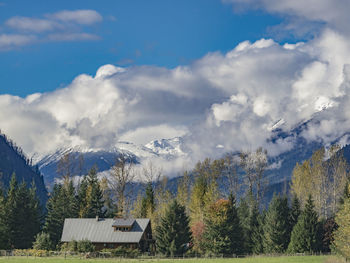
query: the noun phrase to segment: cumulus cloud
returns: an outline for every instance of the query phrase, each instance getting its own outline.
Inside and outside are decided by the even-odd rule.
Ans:
[[[290,29],[294,31],[305,31],[305,26],[315,30],[315,26],[309,26],[316,23],[320,23],[340,32],[345,32],[349,35],[350,31],[348,25],[348,11],[350,7],[350,2],[346,0],[311,0],[307,1],[295,0],[221,0],[225,3],[233,4],[234,10],[255,9],[263,9],[271,13],[282,15],[288,19],[288,23],[285,24],[285,29]]]
[[[228,151],[253,150],[260,146],[266,148],[271,156],[275,156],[294,147],[296,140],[295,136],[270,140],[275,134],[275,127],[287,132],[299,124],[309,120],[301,134],[305,139],[321,141],[326,144],[338,139],[344,145],[348,140],[347,132],[350,125],[350,41],[346,32],[342,32],[330,16],[321,21],[331,24],[315,38],[307,42],[280,44],[271,39],[262,39],[254,42],[244,41],[225,54],[214,51],[186,66],[179,66],[172,69],[150,66],[119,67],[112,65],[105,65],[99,68],[94,76],[83,74],[76,77],[68,86],[49,93],[31,95],[25,98],[20,98],[7,95],[0,96],[0,117],[1,129],[20,144],[29,155],[38,152],[43,154],[60,147],[83,146],[98,149],[112,149],[121,139],[144,145],[149,140],[168,137],[184,136],[184,148],[190,155],[184,159],[190,163],[206,157],[218,157]],[[273,1],[260,1],[260,6],[272,12],[301,12],[301,16],[316,21],[324,9],[314,10],[317,14],[308,14],[298,8],[302,5],[300,1],[287,5],[288,1],[276,2],[274,7],[270,6]],[[166,164],[169,169],[180,168],[184,158]],[[321,1],[320,6],[326,6],[327,1]]]
[[[121,140],[142,144],[154,139],[179,136],[183,136],[186,150],[191,156],[186,161],[201,159],[208,156],[217,157],[229,151],[252,150],[260,146],[267,148],[270,155],[275,155],[293,148],[295,141],[294,136],[271,141],[275,127],[288,131],[303,121],[311,119],[302,134],[307,140],[322,140],[327,143],[344,135],[350,125],[347,120],[350,113],[348,99],[350,80],[349,73],[350,49],[348,38],[340,34],[328,29],[319,38],[306,43],[288,44],[281,45],[270,39],[262,39],[252,43],[247,41],[242,42],[232,50],[224,54],[217,52],[209,54],[187,66],[180,66],[173,69],[150,66],[128,67],[123,68],[110,65],[101,66],[94,76],[83,74],[76,77],[67,87],[43,94],[34,94],[25,98],[6,96],[0,96],[0,121],[3,130],[16,140],[30,155],[36,152],[45,153],[58,148],[78,145],[98,149],[111,149]],[[13,116],[10,121],[8,116]]]
[[[10,32],[9,33],[0,35],[0,50],[8,50],[20,46],[31,44],[35,42],[58,41],[88,41],[101,39],[98,35],[90,33],[84,32],[84,28],[81,26],[91,26],[91,25],[102,21],[102,16],[97,12],[93,10],[65,10],[50,14],[46,14],[41,18],[17,16],[12,17],[5,21],[3,29]]]

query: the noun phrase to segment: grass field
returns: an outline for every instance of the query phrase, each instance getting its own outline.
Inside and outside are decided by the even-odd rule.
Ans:
[[[97,263],[121,262],[130,263],[138,263],[142,262],[147,263],[157,262],[162,263],[169,263],[173,262],[184,263],[207,263],[211,262],[218,263],[280,263],[337,263],[344,262],[334,257],[326,256],[292,256],[290,257],[259,257],[249,258],[227,259],[114,259],[91,259],[69,258],[65,259],[56,257],[46,258],[24,257],[0,257],[0,263],[10,262],[11,263],[33,263],[37,262],[42,263],[84,263],[82,262]]]

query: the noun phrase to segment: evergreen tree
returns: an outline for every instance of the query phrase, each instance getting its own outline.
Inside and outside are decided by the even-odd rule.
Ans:
[[[68,184],[64,185],[63,185],[61,194],[63,195],[62,197],[64,202],[64,206],[63,208],[64,214],[66,218],[74,218],[78,217],[79,209],[78,199],[75,193],[75,188],[73,184],[73,183],[72,179]]]
[[[79,217],[82,218],[86,217],[87,209],[87,203],[86,197],[87,193],[88,183],[87,176],[84,176],[80,183],[77,196],[78,201],[79,205]]]
[[[3,249],[7,249],[8,247],[8,231],[6,221],[6,217],[5,198],[2,190],[0,186],[0,250]]]
[[[290,243],[288,247],[288,252],[293,253],[297,253],[310,252],[308,253],[316,252],[321,250],[321,228],[319,223],[317,213],[311,196],[310,194],[307,200],[304,211],[300,215],[297,223],[294,227],[291,235],[291,239]]]
[[[49,198],[47,202],[47,214],[43,231],[48,234],[51,240],[52,248],[53,250],[59,242],[61,237],[64,220],[64,216],[63,209],[64,202],[62,194],[62,185],[55,184]]]
[[[259,211],[258,203],[254,200],[250,208],[250,212],[248,220],[249,225],[250,241],[247,248],[249,252],[255,254],[259,254],[263,253],[263,225],[264,219],[262,215]]]
[[[191,234],[189,226],[189,219],[185,212],[185,208],[178,204],[175,199],[168,207],[165,214],[161,219],[161,223],[156,229],[156,243],[158,251],[163,254],[170,256],[181,255],[187,251],[188,245],[191,241]]]
[[[249,254],[253,253],[256,254],[262,253],[262,235],[261,226],[259,225],[263,220],[260,215],[258,205],[252,194],[248,193],[241,201],[238,210],[239,217],[241,224],[243,232],[244,253]]]
[[[34,240],[36,235],[40,232],[42,225],[43,217],[43,213],[41,205],[39,200],[36,194],[37,190],[37,189],[33,180],[30,190],[29,188],[29,206],[28,221],[29,221],[26,226],[30,228],[29,233],[31,244]]]
[[[287,249],[289,242],[290,238],[289,225],[289,212],[288,201],[287,197],[282,197],[274,195],[269,205],[266,215],[265,219],[264,232],[264,253],[283,253]]]
[[[104,206],[104,202],[103,193],[100,187],[100,185],[97,177],[97,173],[96,169],[92,169],[89,174],[89,183],[91,191],[91,194],[89,214],[90,216],[95,215],[102,217],[104,216],[103,208]]]
[[[97,176],[97,172],[95,168],[93,167],[89,172],[87,176],[87,181],[86,194],[84,199],[86,208],[85,207],[85,212],[82,217],[89,218],[93,218],[97,216],[102,217],[104,216],[103,208],[104,206],[103,194],[101,189],[99,183]]]
[[[13,174],[11,178],[6,200],[6,204],[5,208],[6,214],[6,223],[8,230],[8,242],[9,248],[16,248],[16,239],[20,239],[21,234],[18,230],[17,225],[17,220],[19,216],[19,211],[17,199],[18,199],[18,182],[17,182],[15,174]]]
[[[234,198],[231,194],[229,200],[220,200],[213,204],[206,219],[206,230],[204,234],[205,246],[207,251],[217,255],[218,254],[230,255],[235,254],[240,254],[244,251],[241,243],[242,233],[237,212]]]
[[[74,218],[78,217],[78,208],[77,199],[75,195],[75,190],[72,182],[67,183],[69,184],[63,185],[54,184],[53,190],[49,199],[47,203],[47,215],[44,227],[44,232],[49,234],[52,242],[53,247],[56,247],[60,240],[62,233],[65,218]]]
[[[7,226],[8,234],[8,241],[10,248],[26,249],[31,247],[36,234],[40,231],[41,219],[40,207],[39,202],[36,196],[36,190],[34,185],[30,191],[24,182],[19,185],[14,174],[11,179],[10,186],[8,193],[5,207],[6,215],[5,221]]]
[[[146,218],[146,217],[150,217],[153,215],[155,208],[154,192],[153,189],[152,182],[148,182],[146,187],[145,194],[144,198],[142,199],[141,206],[141,217]]]
[[[290,231],[291,233],[298,220],[300,213],[301,215],[300,202],[297,196],[295,195],[293,195],[292,202],[291,206],[289,219]]]

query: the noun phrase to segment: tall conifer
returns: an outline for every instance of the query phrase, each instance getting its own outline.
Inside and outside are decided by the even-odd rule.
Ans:
[[[299,217],[297,224],[294,227],[291,235],[291,239],[290,243],[288,247],[288,252],[293,253],[297,253],[310,252],[308,253],[316,252],[321,250],[321,228],[318,219],[318,217],[311,195],[308,196],[304,210]]]
[[[156,229],[156,243],[158,251],[163,254],[169,256],[176,256],[181,255],[187,251],[188,246],[192,239],[190,230],[189,225],[189,219],[185,212],[185,208],[177,203],[176,198],[168,207],[165,214],[161,219],[161,223]]]
[[[206,229],[204,234],[205,246],[207,251],[217,255],[220,254],[229,255],[236,254],[241,254],[243,251],[243,245],[241,242],[242,237],[242,233],[236,208],[235,204],[235,200],[232,194],[228,200],[219,200],[214,204],[210,208],[207,216],[205,221]]]
[[[287,249],[289,242],[290,238],[289,225],[289,213],[288,200],[286,197],[282,197],[274,195],[273,199],[270,203],[266,214],[264,228],[264,253],[283,253]]]
[[[8,247],[8,231],[6,221],[6,214],[5,201],[5,197],[1,187],[0,188],[0,250],[3,249],[7,249]]]

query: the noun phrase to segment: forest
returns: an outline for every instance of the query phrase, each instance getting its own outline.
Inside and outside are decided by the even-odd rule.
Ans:
[[[214,160],[208,159],[198,162],[193,170],[183,174],[174,193],[167,188],[167,178],[160,169],[149,163],[136,171],[134,163],[121,155],[107,177],[99,178],[96,167],[92,167],[87,175],[77,182],[73,180],[73,157],[68,154],[59,162],[58,169],[62,179],[54,185],[45,207],[41,206],[37,197],[34,183],[28,188],[24,182],[18,183],[14,173],[8,190],[2,189],[0,193],[0,249],[25,249],[30,248],[48,250],[68,249],[59,242],[65,218],[123,217],[150,218],[157,252],[166,256],[189,254],[208,255],[238,255],[283,254],[330,252],[338,253],[346,258],[350,258],[350,200],[349,167],[339,146],[333,145],[327,149],[322,148],[314,152],[311,158],[296,165],[291,176],[291,183],[269,200],[265,195],[268,182],[264,172],[268,169],[267,152],[261,148],[251,152],[242,152],[238,155],[229,154],[223,158]],[[132,198],[130,192],[136,178],[142,181],[143,188],[136,197]],[[219,188],[220,180],[225,180],[225,189]]]

